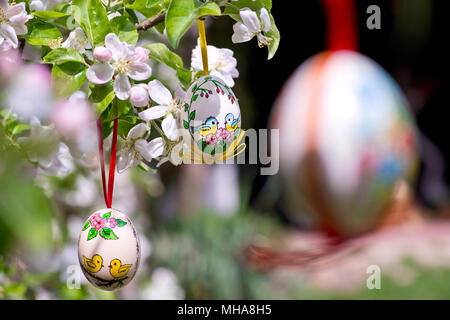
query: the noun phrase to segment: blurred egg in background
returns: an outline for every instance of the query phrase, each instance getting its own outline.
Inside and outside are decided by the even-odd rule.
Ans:
[[[341,50],[316,54],[301,65],[288,80],[275,104],[271,117],[271,127],[280,129],[279,156],[281,177],[287,188],[285,198],[288,213],[295,216],[304,213],[310,214],[322,229],[336,235],[351,236],[370,230],[377,224],[392,199],[396,184],[402,179],[412,179],[415,170],[417,143],[415,123],[408,110],[407,103],[401,91],[392,78],[376,63],[367,57],[352,51]]]

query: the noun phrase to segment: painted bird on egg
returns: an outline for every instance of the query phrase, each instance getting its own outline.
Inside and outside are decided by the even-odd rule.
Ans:
[[[183,118],[183,125],[186,136],[192,138],[196,145],[202,152],[212,155],[217,155],[225,152],[232,143],[239,138],[241,127],[241,117],[239,105],[235,96],[230,87],[223,82],[220,78],[213,76],[203,76],[196,80],[187,91],[184,101]]]

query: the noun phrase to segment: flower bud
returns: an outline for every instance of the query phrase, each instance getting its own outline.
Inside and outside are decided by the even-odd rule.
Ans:
[[[112,54],[111,50],[102,46],[95,48],[93,54],[96,59],[103,62],[108,62],[110,59],[111,61]]]
[[[146,89],[145,85],[139,84],[134,86],[130,89],[129,95],[130,93],[130,101],[134,107],[143,107],[149,104],[149,97],[147,89]]]

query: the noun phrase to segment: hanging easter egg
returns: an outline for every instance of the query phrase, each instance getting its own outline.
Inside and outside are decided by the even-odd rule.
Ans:
[[[106,290],[112,290],[119,289],[129,283],[135,275],[140,261],[140,242],[135,229],[131,221],[125,214],[113,209],[101,209],[92,214],[85,223],[80,234],[78,242],[78,257],[81,268],[85,276],[92,284],[101,289]]]
[[[184,130],[183,135],[188,141],[192,141],[195,149],[200,151],[204,154],[214,157],[223,153],[241,136],[241,115],[238,102],[231,88],[227,85],[220,78],[213,76],[203,76],[196,80],[187,91],[183,104],[182,127]]]
[[[411,177],[416,164],[416,130],[405,99],[400,90],[391,77],[376,63],[363,55],[350,51],[338,51],[318,54],[302,64],[286,83],[275,105],[271,120],[271,127],[280,129],[279,155],[280,173],[287,190],[286,203],[294,217],[305,217],[299,212],[308,212],[323,229],[342,236],[350,236],[370,230],[377,224],[390,203],[396,183],[403,178]]]

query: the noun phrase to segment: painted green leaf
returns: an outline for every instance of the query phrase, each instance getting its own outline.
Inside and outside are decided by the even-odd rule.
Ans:
[[[122,227],[126,225],[128,223],[120,219],[116,219],[117,225],[120,227]]]
[[[51,51],[46,55],[43,58],[43,62],[46,63],[50,63],[52,64],[64,62],[70,62],[68,61],[77,62],[83,64],[85,63],[85,61],[81,54],[76,50],[72,48],[58,48]]]
[[[184,127],[185,129],[189,129],[189,123],[185,120],[183,121]]]
[[[94,238],[98,235],[98,231],[94,228],[92,227],[89,231],[89,232],[87,240],[90,240]]]
[[[69,14],[61,12],[53,11],[35,11],[37,12],[32,12],[33,15],[41,19],[46,20],[68,16]]]
[[[87,79],[86,74],[87,67],[79,63],[73,62],[65,62],[57,65],[53,65],[52,72],[51,71],[52,79],[52,84],[53,90],[57,96],[61,98],[65,98],[69,96],[80,88]]]
[[[111,214],[111,212],[108,212],[106,213],[101,217],[105,219],[106,218],[110,218]]]
[[[168,39],[173,48],[177,48],[180,40],[184,34],[191,26],[195,20],[199,17],[210,15],[221,15],[220,7],[216,3],[210,2],[204,2],[197,0],[172,0],[169,5],[166,16],[165,22]]]
[[[196,101],[198,97],[198,94],[197,94],[193,96],[192,101]]]
[[[100,236],[105,239],[110,240],[114,240],[119,238],[115,235],[115,234],[112,229],[108,228],[102,228],[100,231]]]
[[[143,46],[150,51],[149,57],[157,61],[165,64],[175,70],[179,68],[183,68],[183,62],[180,56],[170,50],[165,44],[161,43],[154,43]]]
[[[93,106],[99,115],[102,114],[109,105],[113,100],[115,96],[114,89],[113,91],[113,86],[110,82],[106,85],[100,86],[92,86],[91,89],[90,99],[93,103]]]
[[[90,225],[90,221],[86,221],[86,222],[82,230],[83,231],[87,229]]]
[[[135,26],[127,17],[123,16],[119,16],[113,18],[110,22],[111,27],[113,32],[118,35],[120,40],[132,45],[136,45],[139,37],[137,30]]]
[[[194,120],[195,119],[195,115],[196,111],[195,110],[193,111],[189,114],[189,118],[190,120]]]
[[[189,108],[189,104],[186,103],[184,107],[185,111],[186,112],[187,112]]]
[[[112,32],[105,8],[100,0],[72,0],[72,12],[77,23],[81,26],[92,45],[94,47],[103,45],[105,37],[108,33]]]
[[[51,41],[62,37],[61,33],[58,28],[53,25],[49,23],[38,20],[33,19],[28,26],[28,33],[24,37],[29,44],[34,45],[49,45]]]

